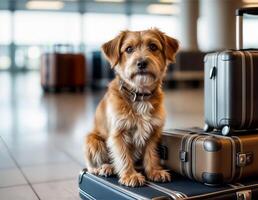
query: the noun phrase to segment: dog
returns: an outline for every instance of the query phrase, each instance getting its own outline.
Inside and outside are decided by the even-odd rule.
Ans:
[[[170,174],[161,167],[159,157],[156,149],[157,145],[160,140],[163,126],[165,121],[165,111],[163,105],[163,100],[162,83],[165,76],[168,64],[175,62],[175,56],[179,48],[179,44],[177,40],[166,35],[156,28],[140,31],[123,31],[115,38],[102,45],[102,50],[117,76],[110,82],[107,93],[106,93],[96,109],[94,128],[90,133],[86,135],[84,142],[84,153],[86,165],[88,172],[102,176],[109,176],[115,173],[118,174],[120,183],[126,186],[136,187],[144,185],[145,181],[145,176],[141,173],[136,171],[135,163],[141,159],[147,179],[156,182],[166,182],[171,181]]]

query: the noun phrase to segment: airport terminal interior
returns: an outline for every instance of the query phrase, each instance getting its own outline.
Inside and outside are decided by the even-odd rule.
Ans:
[[[244,6],[258,6],[258,0],[0,0],[0,199],[7,200],[29,200],[80,199],[78,192],[78,177],[80,170],[85,167],[82,146],[85,135],[93,128],[95,109],[105,92],[108,84],[115,75],[110,66],[101,53],[101,45],[113,38],[123,30],[142,30],[156,27],[168,35],[177,39],[180,43],[180,49],[177,55],[175,64],[170,64],[164,81],[166,120],[164,129],[176,128],[203,127],[204,123],[204,57],[206,53],[227,49],[235,49],[235,9]],[[83,83],[78,86],[65,85],[59,88],[49,88],[44,85],[53,72],[43,69],[52,61],[47,57],[56,54],[81,55],[80,76]],[[258,48],[257,28],[258,24],[258,18],[246,15],[244,21],[244,48]],[[60,67],[59,75],[67,73],[72,77],[72,71],[66,71],[69,64],[63,63],[64,67]],[[69,77],[64,75],[63,80]]]

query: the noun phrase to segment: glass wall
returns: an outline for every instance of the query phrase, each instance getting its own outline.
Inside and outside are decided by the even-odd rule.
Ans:
[[[9,49],[9,45],[11,42],[11,15],[9,11],[1,11],[0,14],[0,53],[0,70],[2,70],[9,69],[11,65],[10,54]]]
[[[258,48],[258,38],[257,33],[258,21],[258,17],[250,16],[249,15],[248,19],[244,19],[243,26],[243,37],[244,48]]]
[[[100,45],[116,36],[120,31],[126,29],[127,27],[127,19],[126,15],[120,14],[108,14],[92,13],[88,13],[84,15],[84,42],[89,49],[99,49]]]
[[[159,29],[169,35],[178,38],[179,36],[179,26],[177,17],[173,16],[163,16],[159,15],[155,16],[151,15],[132,15],[131,19],[130,20],[130,25],[131,25],[130,29],[135,30],[141,30],[155,27]]]
[[[38,69],[40,62],[40,56],[42,52],[48,51],[52,51],[54,45],[61,44],[66,44],[78,46],[80,42],[81,35],[80,34],[80,15],[76,13],[49,12],[34,12],[18,11],[14,13],[14,41],[16,45],[15,63],[17,68]]]
[[[87,13],[82,15],[76,12],[24,11],[17,11],[12,14],[8,11],[0,11],[0,70],[10,69],[11,65],[11,54],[14,50],[14,65],[15,69],[38,69],[40,64],[40,55],[44,52],[60,51],[58,44],[67,45],[61,51],[77,51],[82,50],[82,46],[89,52],[99,50],[101,45],[106,41],[110,40],[122,30],[126,29],[135,30],[140,30],[150,28],[154,26],[158,28],[162,31],[176,38],[180,39],[179,21],[177,16],[160,15],[134,14],[129,17],[124,14],[115,14]],[[245,47],[252,48],[258,47],[258,38],[254,29],[258,26],[258,19],[254,17],[247,17],[244,21],[244,39]],[[198,23],[198,42],[201,50],[205,50],[205,46],[208,38],[204,31],[201,17]]]
[[[72,44],[80,44],[80,18],[79,14],[75,13],[46,12],[35,12],[17,11],[14,15],[14,23],[15,31],[14,40],[17,45],[51,45],[59,43]]]

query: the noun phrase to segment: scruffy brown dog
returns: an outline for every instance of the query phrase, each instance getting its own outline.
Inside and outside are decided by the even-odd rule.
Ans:
[[[178,41],[168,36],[156,29],[150,29],[142,31],[123,31],[115,38],[102,46],[102,50],[116,73],[116,78],[109,85],[108,91],[97,107],[95,119],[95,125],[93,131],[86,135],[84,147],[86,165],[90,173],[105,176],[118,173],[120,183],[125,185],[134,187],[143,185],[145,181],[145,177],[140,173],[136,171],[134,165],[136,161],[142,160],[146,175],[149,180],[159,182],[163,182],[170,181],[170,174],[161,168],[156,150],[157,143],[159,142],[165,118],[165,113],[163,105],[163,93],[161,87],[163,79],[165,75],[168,63],[174,62],[176,53],[178,49]]]

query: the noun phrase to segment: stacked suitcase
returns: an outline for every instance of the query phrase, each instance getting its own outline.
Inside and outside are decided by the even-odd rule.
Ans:
[[[256,67],[258,64],[258,50],[246,49],[242,49],[242,22],[243,14],[251,14],[258,15],[258,8],[243,8],[236,11],[237,21],[237,50],[230,50],[213,53],[206,55],[204,60],[205,66],[205,126],[204,130],[196,128],[183,130],[175,129],[164,131],[162,139],[158,149],[162,164],[167,168],[172,170],[172,183],[155,183],[147,181],[144,187],[136,188],[131,188],[120,185],[116,177],[98,177],[90,174],[84,169],[79,177],[80,195],[82,199],[152,199],[158,200],[167,199],[226,200],[254,200],[258,199],[258,92],[258,80],[254,75],[258,73]]]

